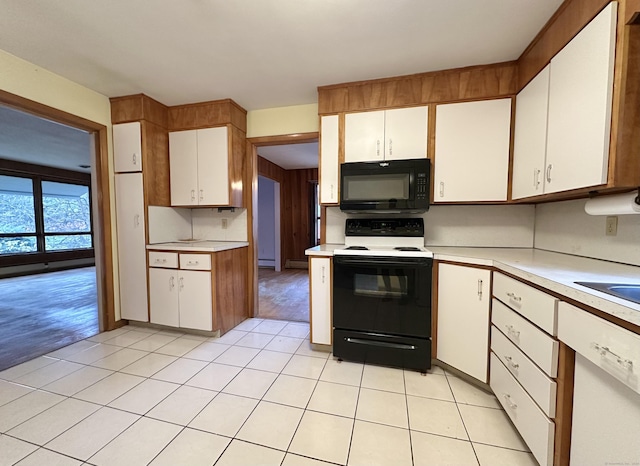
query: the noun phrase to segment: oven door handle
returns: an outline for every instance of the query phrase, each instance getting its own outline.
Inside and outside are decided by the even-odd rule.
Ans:
[[[415,350],[417,346],[406,344],[392,343],[372,340],[356,338],[346,337],[345,336],[344,340],[348,343],[358,344],[372,346],[377,346],[391,348],[395,349],[410,350]]]
[[[378,260],[369,258],[363,259],[338,257],[334,257],[334,262],[337,264],[364,266],[384,266],[391,267],[414,266],[420,266],[432,264],[432,259],[424,258],[401,259],[395,258],[392,260]]]

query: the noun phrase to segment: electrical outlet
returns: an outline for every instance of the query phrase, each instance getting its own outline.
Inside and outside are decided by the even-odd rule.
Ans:
[[[606,217],[606,236],[616,236],[617,234],[617,229],[618,217],[616,216],[610,216]]]
[[[221,221],[222,229],[227,229],[228,225],[228,219],[224,218]]]

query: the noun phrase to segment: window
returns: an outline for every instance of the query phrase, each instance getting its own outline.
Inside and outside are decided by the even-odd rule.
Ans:
[[[42,181],[42,198],[45,240],[45,251],[79,249],[92,247],[89,193],[89,187],[64,183]]]
[[[14,175],[0,174],[0,256],[9,256],[43,254],[64,251],[91,250],[93,246],[92,239],[90,190],[89,185],[81,182],[48,181],[43,176],[25,174]]]
[[[31,179],[11,176],[0,175],[0,254],[28,253],[37,251],[36,225],[33,183]]]

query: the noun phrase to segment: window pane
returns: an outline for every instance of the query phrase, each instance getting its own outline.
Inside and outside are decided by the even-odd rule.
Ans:
[[[0,240],[0,254],[13,254],[20,253],[37,252],[37,243],[35,237],[2,237]]]
[[[32,179],[24,178],[0,175],[0,233],[35,233],[35,214]]]
[[[44,221],[45,232],[90,232],[90,216],[89,195],[88,186],[70,184],[42,181],[43,199]]]
[[[68,250],[88,248],[92,247],[91,235],[58,235],[54,236],[45,236],[45,251],[64,250]]]

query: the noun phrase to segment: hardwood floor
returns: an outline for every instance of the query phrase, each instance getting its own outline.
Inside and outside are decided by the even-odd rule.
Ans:
[[[99,332],[95,266],[77,269],[0,280],[0,371],[9,367],[34,358],[93,335]]]
[[[309,322],[309,280],[308,269],[283,269],[280,273],[271,268],[259,268],[258,276],[259,280],[259,301],[258,316],[262,318],[268,318],[295,321]]]

